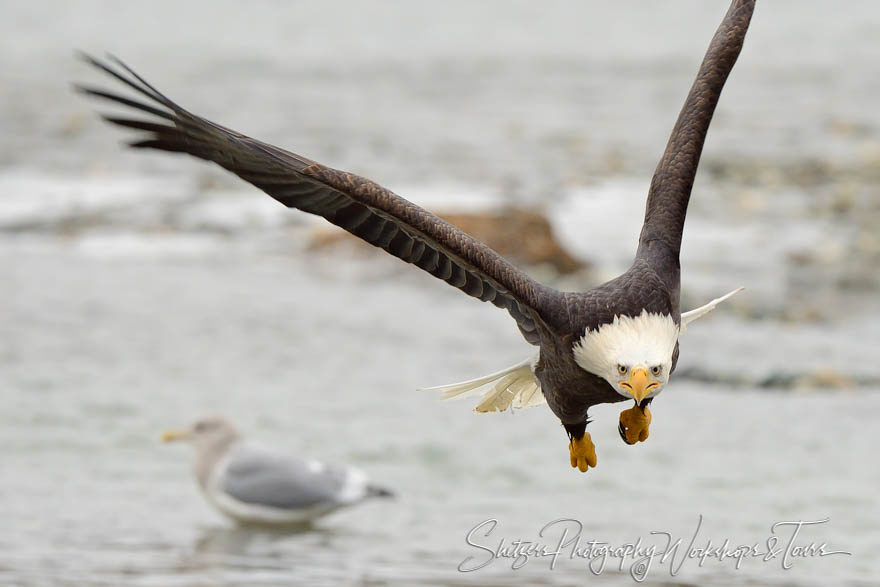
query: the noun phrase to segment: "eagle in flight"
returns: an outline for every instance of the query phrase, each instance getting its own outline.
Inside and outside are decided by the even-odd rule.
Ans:
[[[635,260],[625,273],[586,292],[563,292],[536,282],[497,253],[453,225],[366,178],[335,169],[213,123],[180,107],[121,61],[112,57],[106,63],[85,55],[84,59],[142,96],[134,98],[92,87],[76,86],[80,92],[150,115],[152,119],[104,116],[108,122],[146,133],[130,146],[185,153],[215,163],[245,180],[286,206],[320,216],[365,241],[473,296],[508,311],[526,340],[540,349],[536,356],[502,371],[463,383],[439,387],[449,397],[488,387],[476,411],[484,412],[547,403],[567,432],[570,464],[583,472],[597,464],[595,448],[586,429],[591,405],[630,400],[634,405],[620,414],[619,433],[627,445],[646,440],[652,418],[648,406],[666,386],[679,356],[678,338],[691,321],[708,312],[736,290],[690,312],[680,313],[680,246],[687,207],[704,140],[722,88],[740,52],[756,1],[733,0],[707,51],[652,180]]]

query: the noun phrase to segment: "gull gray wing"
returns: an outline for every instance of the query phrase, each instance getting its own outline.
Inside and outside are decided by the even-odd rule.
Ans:
[[[740,53],[755,5],[755,0],[733,0],[725,17],[714,35],[671,134],[666,148],[653,177],[648,196],[644,224],[641,232],[637,257],[648,259],[661,275],[668,276],[671,282],[666,284],[674,293],[677,307],[679,284],[679,255],[683,228],[690,196],[706,135],[723,87]]]
[[[514,317],[527,340],[534,343],[536,326],[547,319],[540,314],[543,306],[558,311],[562,295],[537,283],[490,248],[451,224],[368,179],[327,167],[296,154],[225,128],[187,111],[162,94],[122,62],[114,59],[119,69],[85,55],[87,61],[147,98],[149,103],[94,88],[77,86],[78,90],[91,96],[108,100],[153,116],[153,121],[104,116],[108,122],[148,133],[146,137],[129,144],[134,147],[186,153],[217,164],[257,187],[284,205],[317,215],[406,262],[413,264],[471,296],[505,309]]]
[[[279,455],[260,448],[244,445],[235,448],[230,452],[217,480],[217,488],[228,496],[245,503],[284,509],[299,509],[325,505],[330,506],[348,503],[366,495],[366,478],[354,470],[329,466],[319,462]]]

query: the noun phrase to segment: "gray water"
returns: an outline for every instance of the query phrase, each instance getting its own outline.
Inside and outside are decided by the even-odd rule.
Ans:
[[[468,531],[493,518],[498,527],[471,540],[493,550],[501,539],[557,544],[561,524],[539,534],[554,519],[582,522],[582,541],[663,546],[662,531],[693,545],[766,545],[775,522],[831,520],[802,529],[796,541],[853,553],[796,558],[788,571],[773,560],[654,560],[647,584],[876,584],[880,481],[871,416],[880,406],[880,237],[880,74],[880,12],[872,2],[851,2],[831,15],[823,3],[763,1],[710,133],[683,243],[683,293],[688,308],[743,284],[748,290],[688,330],[676,378],[655,404],[650,440],[629,448],[615,432],[620,405],[598,407],[591,413],[600,466],[584,475],[569,468],[565,435],[546,407],[492,416],[475,415],[470,401],[445,403],[415,388],[474,377],[518,361],[531,352],[505,316],[393,260],[350,249],[310,251],[307,240],[320,225],[211,168],[182,158],[122,152],[119,133],[100,124],[67,84],[101,79],[70,57],[73,49],[116,52],[188,108],[331,165],[362,173],[433,209],[477,209],[512,203],[543,207],[565,245],[590,264],[590,271],[563,279],[538,266],[531,271],[562,288],[585,288],[627,267],[651,172],[724,4],[698,0],[649,4],[633,1],[612,3],[370,3],[93,3],[0,4],[0,195],[0,445],[0,585],[573,584],[630,582],[633,559],[610,561],[598,576],[567,550],[552,567],[549,557],[534,557],[515,571],[507,558],[466,574],[457,569],[486,561],[486,551],[465,542]],[[187,447],[160,445],[159,432],[209,413],[225,413],[254,439],[326,460],[356,464],[400,496],[335,514],[305,531],[277,533],[236,528],[205,505],[190,478]]]

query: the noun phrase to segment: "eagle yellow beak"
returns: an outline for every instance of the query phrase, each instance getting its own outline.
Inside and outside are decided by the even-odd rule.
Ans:
[[[169,442],[187,439],[190,435],[189,431],[185,430],[168,430],[162,433],[161,438],[162,442]]]
[[[640,403],[651,390],[659,386],[658,382],[650,380],[648,372],[646,368],[639,366],[632,369],[628,378],[620,382],[621,386],[627,389],[637,403]]]

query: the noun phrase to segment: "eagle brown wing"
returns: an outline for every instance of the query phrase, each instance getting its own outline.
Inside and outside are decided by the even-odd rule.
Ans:
[[[85,60],[147,98],[148,103],[91,87],[75,86],[82,93],[130,107],[160,119],[155,121],[104,116],[106,120],[114,124],[147,132],[147,137],[129,144],[134,147],[186,153],[217,164],[259,188],[284,205],[317,215],[406,262],[413,264],[471,296],[505,309],[513,316],[527,341],[537,343],[536,328],[543,323],[540,307],[562,297],[556,291],[539,284],[487,246],[449,223],[370,180],[350,173],[330,168],[293,153],[225,128],[187,111],[169,99],[118,59],[110,58],[119,68],[84,55]]]
[[[664,277],[670,290],[674,290],[676,307],[678,300],[679,253],[687,208],[706,135],[723,87],[740,53],[755,5],[755,0],[733,0],[711,42],[671,134],[668,143],[651,182],[637,257],[648,259],[657,272]]]

